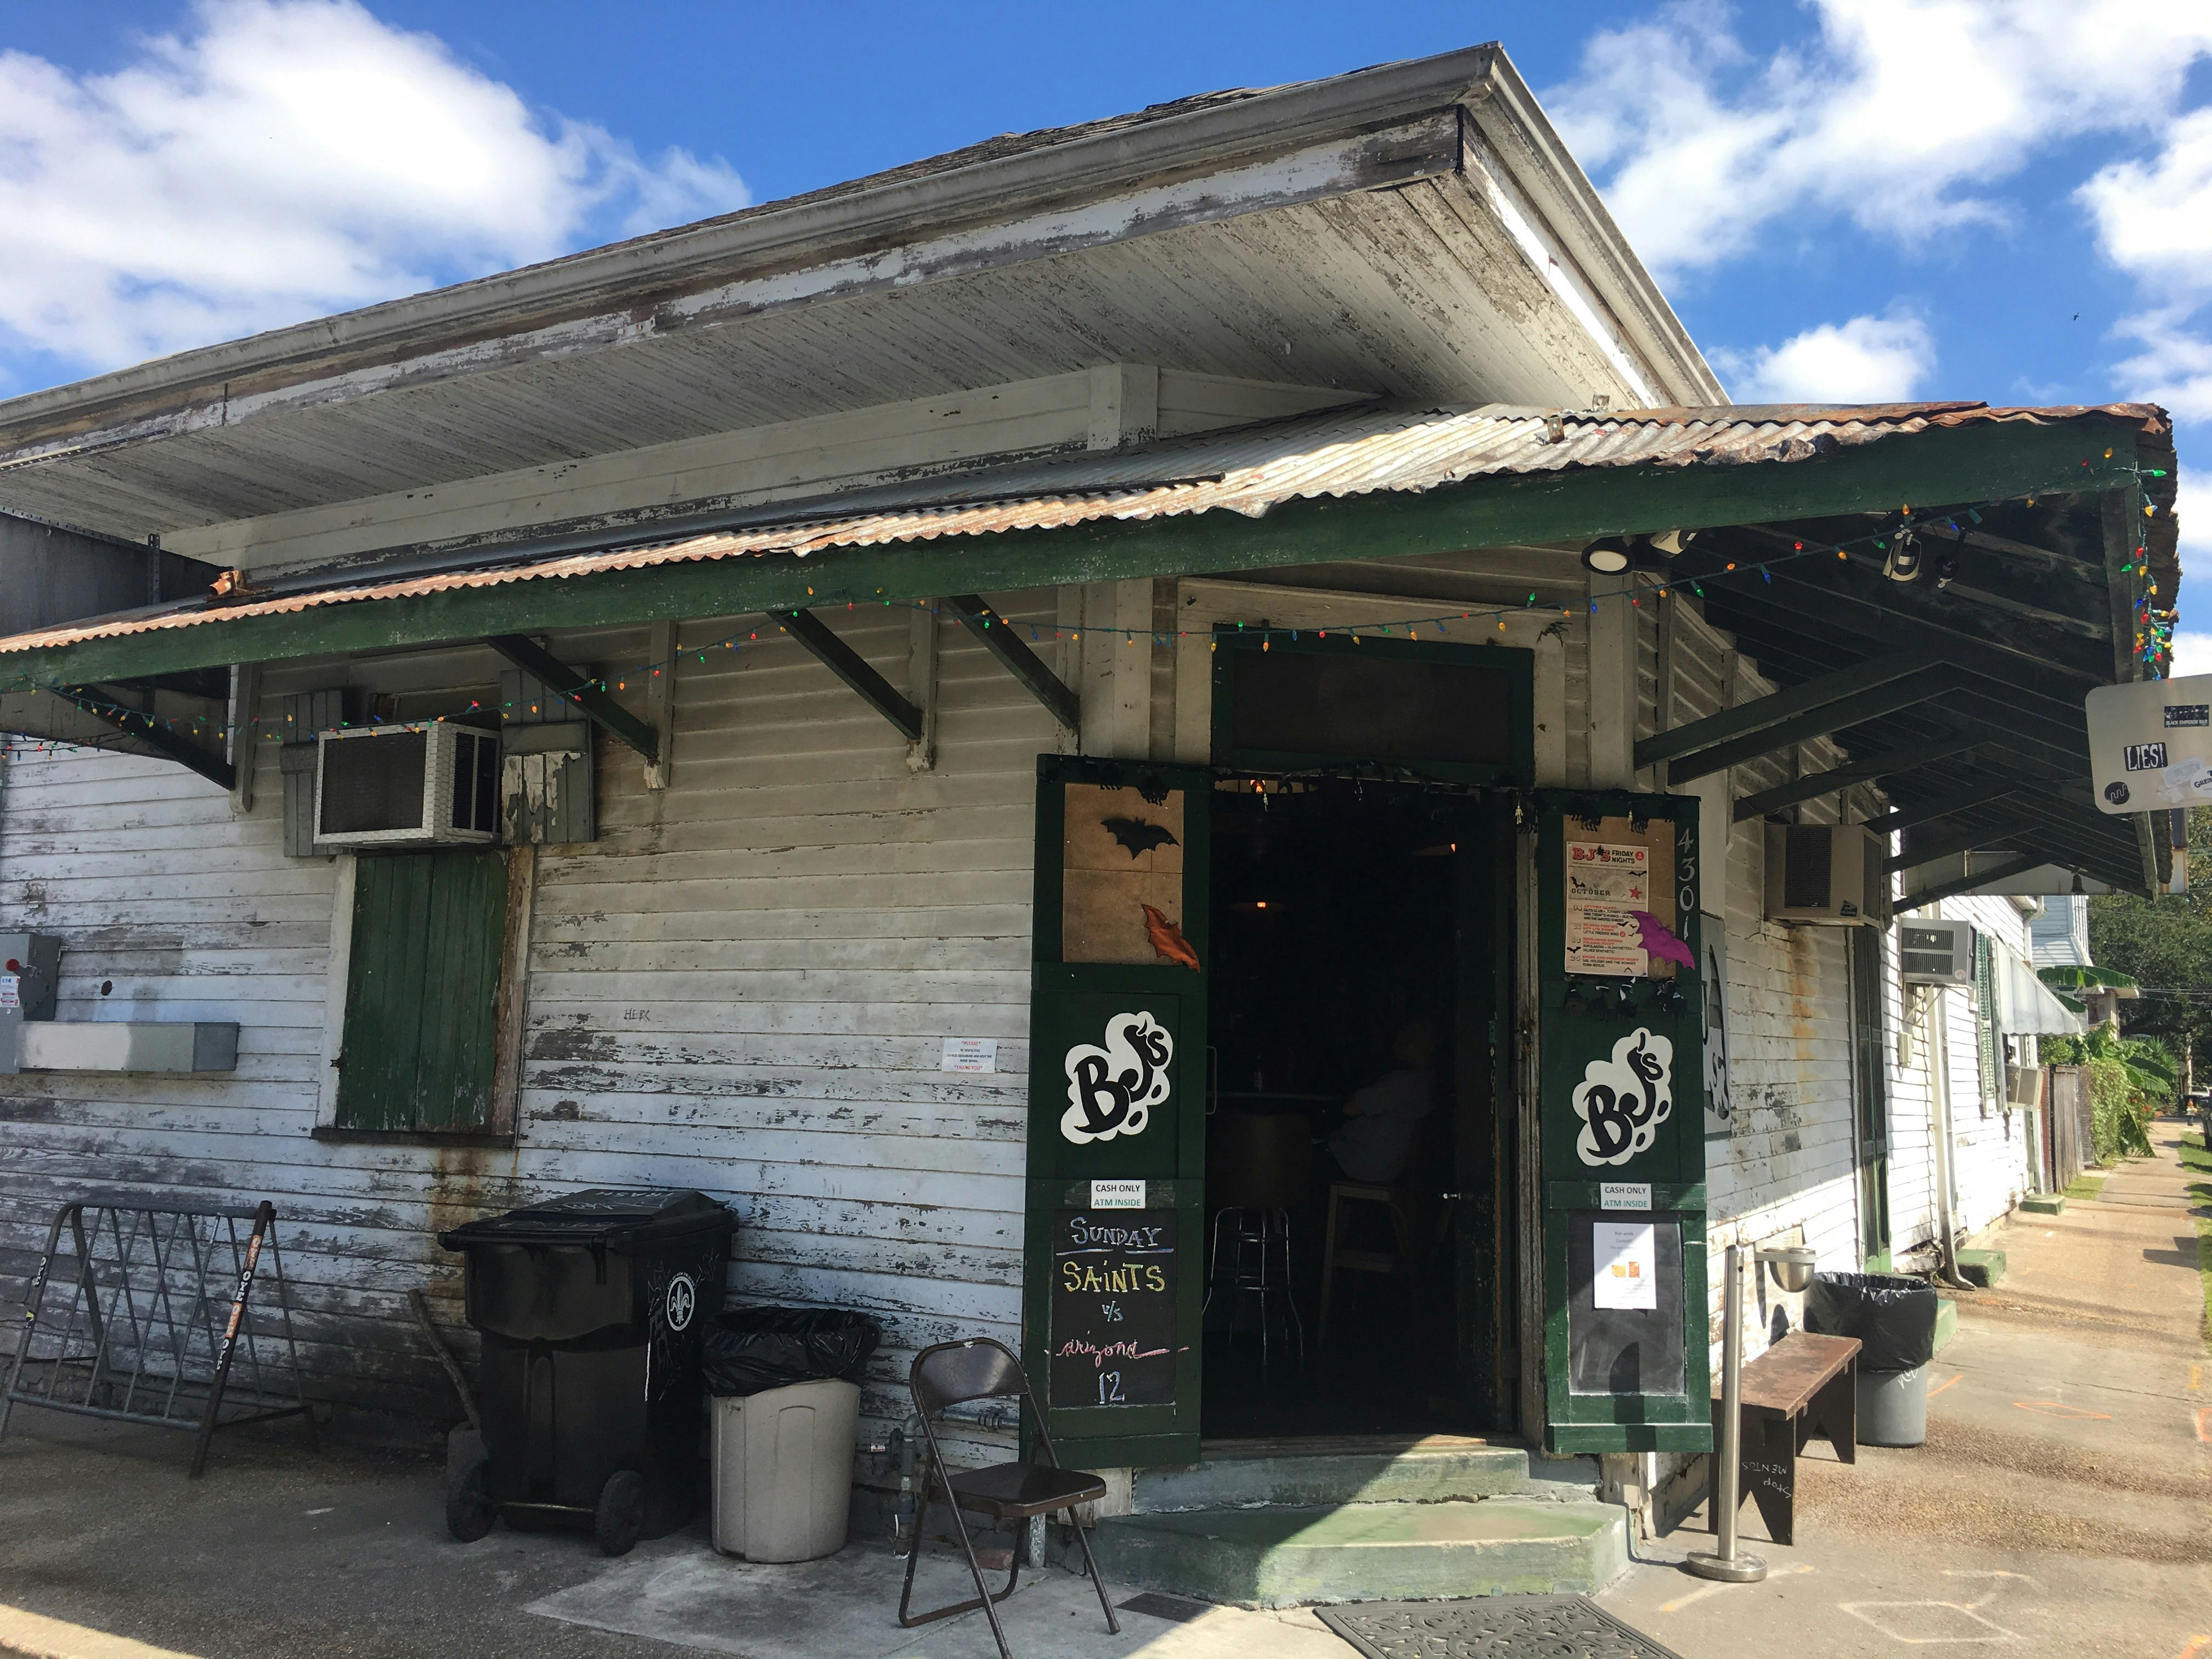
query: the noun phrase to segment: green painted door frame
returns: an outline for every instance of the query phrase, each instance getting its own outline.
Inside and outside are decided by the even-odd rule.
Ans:
[[[1711,1449],[1701,992],[1693,967],[1668,979],[1567,972],[1569,843],[1607,847],[1646,835],[1638,826],[1671,826],[1672,860],[1650,854],[1650,897],[1671,899],[1673,928],[1696,961],[1700,944],[1698,801],[1692,797],[1541,791],[1534,794],[1535,1114],[1540,1172],[1541,1334],[1545,1439],[1554,1454]],[[1655,1282],[1651,1310],[1605,1306],[1608,1261],[1632,1262]],[[1648,1254],[1637,1260],[1608,1255],[1622,1229],[1650,1228]]]
[[[1207,867],[1212,775],[1208,769],[1048,755],[1038,758],[1023,1346],[1024,1364],[1063,1457],[1079,1468],[1194,1463],[1199,1454],[1206,1066]],[[1179,815],[1179,901],[1153,907],[1177,921],[1199,969],[1152,956],[1151,960],[1067,960],[1101,954],[1092,936],[1068,937],[1068,801],[1111,791],[1115,861],[1127,850],[1127,871],[1107,870],[1107,882],[1138,873],[1162,848],[1158,826]],[[1065,1249],[1077,1224],[1092,1229],[1172,1228],[1172,1250],[1158,1259],[1109,1252],[1086,1261]],[[1079,1297],[1064,1277],[1091,1265],[1127,1274],[1158,1267],[1169,1284],[1150,1293],[1140,1278],[1119,1296]],[[1072,911],[1144,929],[1141,888],[1094,905],[1080,892]],[[1170,1056],[1146,1088],[1132,1091],[1127,1081],[1146,1062],[1129,1059],[1131,1043],[1159,1045]],[[1133,1208],[1098,1208],[1097,1182],[1141,1182],[1142,1198]]]

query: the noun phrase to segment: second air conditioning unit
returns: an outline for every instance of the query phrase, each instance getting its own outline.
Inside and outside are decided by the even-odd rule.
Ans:
[[[318,734],[314,847],[318,852],[351,848],[490,843],[499,836],[501,747],[497,735],[448,721],[435,720],[326,731]]]
[[[1808,825],[1768,823],[1765,827],[1765,915],[1769,919],[1802,923],[1843,925],[1881,925],[1888,916],[1881,842],[1858,824]]]
[[[1900,922],[1898,931],[1902,980],[1908,985],[1969,986],[1974,984],[1974,928],[1965,921],[1915,920]]]

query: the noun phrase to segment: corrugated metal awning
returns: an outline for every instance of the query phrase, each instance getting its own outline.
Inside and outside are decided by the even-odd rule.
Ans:
[[[2171,442],[2163,412],[2148,405],[1998,409],[1971,403],[1864,406],[1683,409],[1613,412],[1510,408],[1378,410],[1368,407],[1157,446],[1138,453],[1094,455],[949,476],[839,496],[811,514],[781,506],[763,521],[677,540],[540,556],[487,554],[459,568],[403,577],[305,577],[286,588],[198,599],[120,617],[92,619],[0,639],[0,657],[69,645],[351,605],[702,561],[806,556],[821,551],[1225,512],[1255,519],[1292,500],[1424,492],[1484,476],[1559,474],[1617,468],[1684,469],[1794,463],[1931,430],[1996,423],[2053,426],[2093,416],[2138,428],[2156,445]],[[2173,560],[2169,515],[2153,566]]]

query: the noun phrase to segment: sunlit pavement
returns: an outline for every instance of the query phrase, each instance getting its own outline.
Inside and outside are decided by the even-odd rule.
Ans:
[[[2196,1235],[2176,1151],[2181,1126],[2160,1122],[2153,1131],[2158,1155],[2116,1171],[2096,1201],[2072,1201],[2061,1217],[2018,1216],[2000,1235],[2010,1273],[1995,1291],[1961,1294],[1960,1334],[1931,1366],[1930,1440],[1919,1449],[1862,1449],[1856,1467],[1839,1466],[1820,1440],[1801,1462],[1796,1547],[1766,1542],[1754,1506],[1743,1510],[1743,1537],[1771,1569],[1765,1583],[1721,1587],[1687,1576],[1674,1563],[1712,1546],[1704,1512],[1640,1554],[1647,1558],[1601,1598],[1609,1610],[1692,1659],[1754,1653],[1802,1658],[1986,1649],[2008,1654],[2212,1659],[2212,1444],[2208,1444],[2212,1365],[2201,1337],[2203,1304]]]

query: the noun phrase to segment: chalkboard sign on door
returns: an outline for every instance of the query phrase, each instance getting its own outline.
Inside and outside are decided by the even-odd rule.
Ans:
[[[1175,1401],[1179,1354],[1176,1336],[1176,1212],[1171,1209],[1058,1211],[1052,1248],[1048,1395],[1055,1408],[1158,1405]]]

